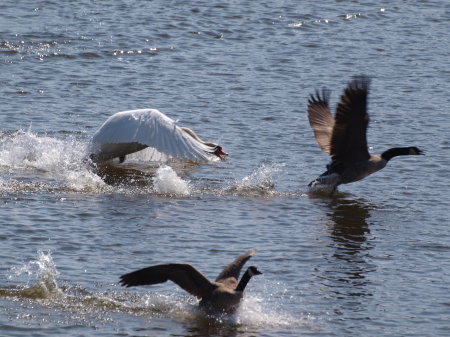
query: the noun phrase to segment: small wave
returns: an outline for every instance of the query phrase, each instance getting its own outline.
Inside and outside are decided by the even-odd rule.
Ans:
[[[318,19],[308,18],[308,20],[288,24],[289,27],[296,28],[304,28],[305,26],[309,26],[315,24],[328,24],[335,23],[335,19],[330,19],[326,18]],[[346,13],[344,14],[340,14],[335,16],[335,18],[337,18],[341,20],[347,21],[355,19],[362,19],[373,13],[368,14],[358,13]],[[386,12],[386,8],[378,8],[377,11],[378,13],[382,13]]]
[[[100,58],[102,56],[99,53],[95,52],[81,52],[83,53],[79,53],[79,56],[83,58],[90,59],[96,58]]]

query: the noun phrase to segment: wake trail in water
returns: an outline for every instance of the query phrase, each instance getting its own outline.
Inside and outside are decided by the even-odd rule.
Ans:
[[[199,167],[198,163],[183,163],[176,162],[163,164],[152,162],[133,162],[122,164],[95,165],[88,159],[89,140],[81,139],[65,134],[63,139],[56,138],[46,135],[38,135],[30,130],[26,131],[20,130],[16,132],[0,134],[0,192],[45,192],[104,193],[153,194],[176,198],[181,197],[187,197],[200,194],[229,195],[256,197],[289,196],[289,193],[280,193],[275,190],[276,181],[283,172],[285,165],[277,163],[260,165],[248,175],[240,179],[231,182],[223,181],[219,183],[223,186],[212,186],[198,187],[203,181],[194,178],[186,179],[184,176],[193,174]],[[183,171],[183,179],[177,173]]]
[[[18,301],[31,301],[36,302],[45,307],[60,310],[62,315],[69,314],[84,323],[91,320],[106,321],[114,320],[113,315],[117,313],[127,314],[135,316],[166,317],[174,320],[187,322],[196,329],[203,329],[206,322],[206,326],[221,329],[225,326],[236,326],[252,328],[307,325],[307,317],[300,319],[283,310],[283,299],[278,296],[261,294],[247,293],[238,310],[233,314],[208,314],[198,307],[198,301],[191,296],[171,291],[168,295],[164,293],[147,292],[143,295],[141,291],[114,290],[117,286],[110,285],[104,292],[93,292],[76,285],[70,285],[59,286],[57,280],[59,273],[53,260],[51,252],[38,250],[36,259],[10,269],[8,281],[15,284],[0,288],[0,298],[9,298]],[[51,322],[52,316],[46,318]],[[275,285],[273,291],[276,291]]]

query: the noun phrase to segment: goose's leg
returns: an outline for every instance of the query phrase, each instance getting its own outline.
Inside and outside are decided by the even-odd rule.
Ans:
[[[334,185],[332,190],[331,191],[329,195],[329,197],[333,197],[337,189],[337,186],[339,185]]]
[[[310,183],[309,186],[314,186],[318,184],[323,185],[332,185],[336,187],[340,184],[341,180],[341,179],[340,175],[336,173],[331,173],[333,174],[323,174]]]

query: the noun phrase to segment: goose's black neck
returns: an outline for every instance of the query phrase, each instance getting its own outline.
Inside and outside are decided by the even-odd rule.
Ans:
[[[395,147],[397,148],[393,148],[389,149],[381,154],[381,156],[384,160],[388,161],[394,157],[404,155],[409,155],[411,154],[410,149],[410,147]]]
[[[238,291],[244,291],[245,288],[252,276],[249,270],[247,270],[242,277],[238,285],[235,290]]]

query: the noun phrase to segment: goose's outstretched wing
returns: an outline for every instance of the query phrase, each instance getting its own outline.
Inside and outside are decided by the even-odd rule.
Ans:
[[[331,91],[324,88],[322,91],[322,96],[317,90],[316,95],[311,95],[308,101],[308,117],[309,121],[314,133],[317,142],[323,151],[330,154],[331,141],[332,133],[334,125],[334,119],[329,109],[329,99]]]
[[[244,265],[257,251],[256,249],[252,249],[236,258],[235,260],[226,267],[224,269],[219,275],[216,279],[216,282],[220,282],[228,278],[232,277],[236,279],[236,281],[239,277],[241,270]]]
[[[193,138],[176,125],[175,121],[165,115],[156,109],[142,109],[119,112],[109,117],[94,135],[92,140],[93,146],[99,157],[119,157],[134,152],[138,149],[149,147],[155,149],[158,153],[163,153],[170,157],[194,160],[208,160],[212,158],[211,152],[212,148]],[[128,149],[130,153],[125,153]]]
[[[331,146],[330,153],[333,159],[339,161],[357,161],[368,160],[370,157],[367,146],[366,133],[369,121],[369,117],[367,111],[367,97],[369,88],[370,80],[367,76],[362,75],[354,77],[345,90],[337,107],[331,142]]]
[[[143,285],[151,285],[165,282],[169,280],[177,284],[186,291],[200,299],[209,295],[218,286],[211,282],[200,272],[192,266],[188,264],[174,263],[165,264],[157,265],[145,268],[120,276],[120,284],[127,287]]]

